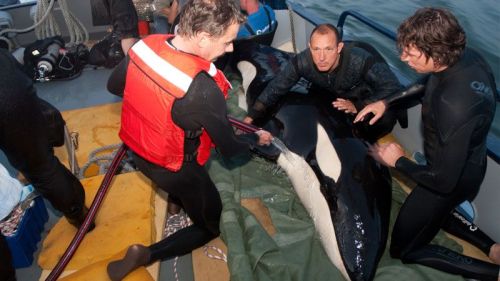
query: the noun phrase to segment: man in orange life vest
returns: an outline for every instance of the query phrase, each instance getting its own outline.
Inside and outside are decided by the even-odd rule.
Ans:
[[[250,144],[240,141],[234,133],[227,118],[225,99],[230,85],[220,70],[216,69],[212,62],[225,53],[233,50],[232,42],[245,18],[232,0],[190,0],[181,12],[177,35],[152,35],[139,41],[129,50],[128,57],[116,67],[108,83],[108,91],[118,95],[123,94],[123,101],[120,137],[134,153],[133,157],[138,168],[156,184],[178,200],[193,222],[191,226],[180,230],[163,240],[150,246],[134,245],[129,248],[124,258],[108,264],[108,274],[112,280],[120,280],[135,268],[162,259],[167,259],[186,254],[208,242],[219,235],[219,223],[222,206],[218,191],[203,166],[209,157],[211,147],[215,145],[225,158],[249,151]],[[269,145],[273,137],[267,131],[258,131],[252,140],[259,145]]]

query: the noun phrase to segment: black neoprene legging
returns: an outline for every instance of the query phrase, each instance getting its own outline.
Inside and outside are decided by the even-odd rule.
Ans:
[[[84,204],[84,190],[80,182],[54,155],[52,146],[49,141],[51,130],[41,112],[38,98],[33,94],[6,95],[2,96],[3,101],[0,105],[0,148],[6,155],[11,165],[22,173],[32,183],[36,190],[40,193],[58,210],[71,219],[81,215]]]
[[[429,244],[441,228],[452,234],[470,242],[488,255],[490,248],[495,242],[483,233],[475,226],[461,219],[459,214],[453,211],[456,206],[465,200],[470,200],[477,194],[477,189],[471,198],[465,195],[466,191],[457,190],[448,196],[435,193],[418,185],[410,194],[402,206],[394,226],[392,236],[390,252],[392,257],[401,258],[404,263],[416,263],[421,264],[451,273],[461,275],[467,278],[473,278],[481,280],[497,280],[500,266],[469,257],[460,254],[444,247]]]
[[[4,236],[0,233],[0,280],[11,281],[16,280],[15,274],[15,270],[11,264],[11,262],[12,258],[6,241]]]
[[[171,196],[180,201],[186,213],[194,223],[190,226],[182,229],[170,236],[150,246],[151,256],[150,263],[160,259],[167,259],[186,254],[208,242],[219,235],[219,225],[222,208],[222,204],[220,196],[215,186],[204,167],[199,165],[196,161],[188,162],[184,162],[182,168],[177,172],[173,172],[145,160],[134,153],[134,160],[139,170],[149,178],[160,188],[164,190]]]

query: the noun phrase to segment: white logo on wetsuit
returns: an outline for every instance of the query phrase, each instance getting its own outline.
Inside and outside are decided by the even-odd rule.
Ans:
[[[259,35],[265,33],[269,30],[270,30],[270,26],[272,25],[267,24],[269,25],[267,25],[262,29],[256,30],[256,35]],[[275,22],[273,21],[271,24],[272,24]]]
[[[462,216],[455,212],[453,212],[453,215],[457,218],[464,224],[468,226],[470,231],[474,232],[475,231],[479,228],[478,227],[470,222]]]
[[[473,91],[478,92],[485,95],[491,95],[492,93],[492,89],[483,82],[476,81],[472,81],[474,82],[471,82],[470,86]]]

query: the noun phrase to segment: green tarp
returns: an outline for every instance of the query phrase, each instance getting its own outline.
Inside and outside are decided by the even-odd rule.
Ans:
[[[243,157],[229,161],[214,155],[208,167],[210,175],[220,192],[224,206],[221,218],[221,235],[228,248],[228,264],[232,281],[281,281],[344,280],[341,274],[330,261],[322,247],[312,221],[296,195],[288,178],[275,164],[256,157],[249,159]],[[386,251],[379,265],[375,280],[379,281],[388,280],[437,280],[441,281],[454,280],[463,280],[461,277],[444,273],[424,266],[414,265],[403,265],[400,260],[392,259]],[[269,211],[274,226],[277,232],[273,237],[269,236],[253,215],[239,203],[242,198],[260,198]],[[393,184],[393,200],[391,218],[392,224],[406,195],[398,185]],[[440,233],[433,242],[461,252],[461,246]],[[243,118],[245,113],[235,107],[236,99],[233,95],[228,102],[230,115]]]

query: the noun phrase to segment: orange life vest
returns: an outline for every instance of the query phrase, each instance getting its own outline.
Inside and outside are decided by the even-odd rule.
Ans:
[[[184,149],[185,131],[173,122],[171,112],[174,101],[183,97],[186,93],[196,75],[202,71],[206,72],[212,77],[226,98],[230,85],[222,72],[216,68],[214,64],[197,56],[178,51],[166,42],[174,35],[151,35],[137,42],[129,51],[130,60],[128,67],[122,107],[120,137],[125,144],[144,159],[173,171],[178,171],[182,165],[185,155]],[[209,136],[203,128],[200,137],[200,145],[197,151],[196,160],[201,165],[205,164],[210,155],[210,150],[213,145]]]

